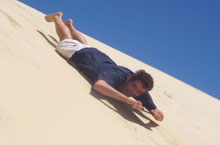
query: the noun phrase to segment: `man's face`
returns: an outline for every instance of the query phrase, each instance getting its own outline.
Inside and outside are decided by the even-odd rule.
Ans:
[[[143,87],[143,85],[141,81],[139,80],[133,80],[135,81],[130,81],[126,82],[125,86],[123,88],[122,87],[120,91],[125,95],[129,97],[130,96],[135,97],[140,95],[147,91],[147,89]]]

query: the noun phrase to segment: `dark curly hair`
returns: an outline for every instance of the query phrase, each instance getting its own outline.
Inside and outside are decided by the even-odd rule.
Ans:
[[[145,88],[149,91],[153,88],[153,84],[154,82],[152,76],[148,73],[143,70],[139,70],[135,72],[131,77],[130,81],[139,80],[142,82],[144,88]]]

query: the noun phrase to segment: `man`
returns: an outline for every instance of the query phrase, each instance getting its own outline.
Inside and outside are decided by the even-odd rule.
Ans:
[[[58,12],[45,16],[46,22],[55,22],[56,31],[60,39],[60,42],[57,47],[57,51],[63,56],[71,62],[75,64],[78,69],[92,82],[94,90],[95,90],[106,96],[108,96],[129,104],[134,108],[140,110],[148,109],[155,119],[159,121],[163,121],[163,114],[155,105],[151,97],[148,92],[153,88],[153,80],[151,76],[143,70],[140,70],[135,73],[125,67],[119,66],[105,54],[101,52],[97,49],[92,47],[87,46],[87,42],[84,36],[77,31],[72,25],[72,20],[68,19],[65,23],[62,20],[62,12]]]

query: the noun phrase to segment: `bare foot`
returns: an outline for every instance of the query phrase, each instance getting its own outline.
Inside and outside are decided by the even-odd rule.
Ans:
[[[72,25],[72,19],[67,19],[65,23],[66,26],[71,27]]]
[[[54,22],[55,21],[55,17],[60,17],[61,18],[63,14],[62,12],[55,12],[57,13],[50,14],[46,16],[45,17],[46,21],[49,22]]]

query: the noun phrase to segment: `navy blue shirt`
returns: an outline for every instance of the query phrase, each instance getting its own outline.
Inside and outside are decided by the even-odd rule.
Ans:
[[[127,80],[128,76],[132,75],[133,73],[132,71],[125,67],[116,65],[116,63],[110,58],[108,56],[97,49],[92,47],[88,47],[90,48],[85,48],[78,51],[70,58],[70,61],[74,63],[79,70],[90,80],[93,85],[97,80],[102,80],[106,81],[109,85],[118,90],[119,86]],[[147,92],[137,97],[133,97],[137,100],[142,102],[142,104],[146,109],[151,110],[156,108],[156,106],[153,101],[149,93]]]

